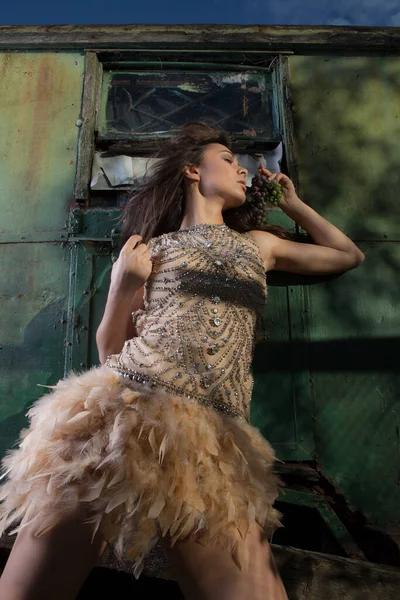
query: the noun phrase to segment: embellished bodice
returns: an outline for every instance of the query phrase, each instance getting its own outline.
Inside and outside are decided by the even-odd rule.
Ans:
[[[137,336],[125,342],[121,354],[108,357],[106,364],[126,377],[195,400],[231,415],[249,418],[250,403],[253,384],[251,368],[257,327],[262,318],[267,292],[266,278],[262,259],[258,246],[249,233],[240,234],[226,225],[202,224],[152,238],[148,244],[152,254],[153,270],[145,285],[144,310],[138,310],[133,315]]]

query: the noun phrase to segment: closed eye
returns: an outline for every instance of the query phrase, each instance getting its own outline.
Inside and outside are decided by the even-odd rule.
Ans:
[[[234,161],[227,158],[223,159],[226,160],[232,164],[233,162]]]

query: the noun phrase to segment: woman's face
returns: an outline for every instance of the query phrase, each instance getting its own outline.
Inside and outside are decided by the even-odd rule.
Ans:
[[[222,205],[223,210],[240,206],[245,202],[246,196],[246,183],[247,169],[240,167],[233,153],[225,146],[217,143],[213,143],[206,146],[203,156],[202,163],[195,169],[199,176],[199,191],[205,198],[220,198],[223,200]]]

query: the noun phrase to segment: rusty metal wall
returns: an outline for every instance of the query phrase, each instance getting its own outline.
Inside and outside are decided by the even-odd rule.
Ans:
[[[66,238],[65,218],[66,206],[72,195],[72,188],[75,172],[77,129],[75,124],[79,116],[82,90],[83,55],[75,53],[29,53],[0,53],[0,194],[1,210],[0,233],[3,241],[54,240]]]
[[[399,353],[400,319],[398,310],[400,255],[399,239],[400,139],[400,59],[393,57],[364,57],[297,56],[289,58],[297,155],[299,162],[300,197],[352,238],[365,253],[366,259],[362,266],[326,283],[307,287],[304,292],[310,316],[309,330],[303,333],[309,341],[309,361],[315,423],[315,457],[323,474],[343,496],[354,511],[361,511],[369,524],[381,526],[397,535],[400,516],[400,379],[395,357]]]
[[[75,124],[80,115],[84,58],[81,53],[28,53],[0,53],[0,260],[2,276],[0,280],[0,455],[13,444],[22,426],[26,425],[25,413],[29,405],[45,391],[36,384],[52,384],[63,375],[66,314],[68,291],[68,249],[63,240],[67,238],[66,218],[74,184],[78,129]]]

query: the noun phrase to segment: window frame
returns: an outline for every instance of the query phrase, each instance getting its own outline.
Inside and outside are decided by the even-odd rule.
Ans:
[[[298,186],[297,162],[295,153],[288,56],[294,52],[288,51],[257,51],[247,52],[224,49],[220,51],[192,50],[165,50],[151,51],[147,49],[142,51],[114,50],[86,51],[85,56],[85,68],[82,99],[81,115],[77,123],[79,130],[76,174],[74,189],[74,200],[79,205],[90,206],[91,195],[90,184],[92,165],[98,137],[102,94],[103,71],[122,70],[140,64],[149,69],[159,70],[163,60],[174,65],[183,67],[189,63],[193,66],[198,65],[200,70],[206,58],[208,67],[215,65],[215,71],[231,69],[235,71],[235,62],[228,64],[229,60],[236,60],[236,66],[240,59],[241,70],[246,71],[246,67],[271,72],[274,91],[273,96],[273,111],[276,116],[276,125],[284,144],[285,157],[288,173],[295,185]],[[251,139],[234,141],[234,153],[247,153],[251,144]],[[147,144],[147,150],[151,151],[150,135]],[[260,151],[260,142],[258,148],[253,144],[253,152]],[[146,152],[146,142],[140,146]],[[268,142],[261,143],[268,150]],[[179,63],[172,59],[179,58]]]

